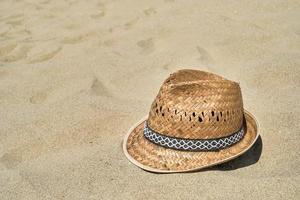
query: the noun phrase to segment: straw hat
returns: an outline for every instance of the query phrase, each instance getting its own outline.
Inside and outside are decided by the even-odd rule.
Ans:
[[[129,130],[124,139],[123,145],[123,149],[126,156],[132,163],[145,170],[155,172],[164,173],[193,171],[225,162],[235,158],[246,152],[255,142],[258,137],[257,123],[254,117],[248,112],[244,110],[241,91],[239,84],[211,73],[195,70],[179,70],[171,75],[165,80],[152,104],[148,115]]]

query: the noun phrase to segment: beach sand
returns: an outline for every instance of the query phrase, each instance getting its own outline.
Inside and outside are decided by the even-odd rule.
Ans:
[[[121,1],[38,0],[16,1],[0,1],[0,199],[73,199],[270,199],[300,199],[299,119],[300,79],[300,1],[271,0],[263,1],[180,1],[176,0],[152,1],[125,0]],[[245,156],[227,164],[197,173],[162,175],[145,172],[129,162],[122,152],[122,139],[130,127],[148,113],[150,106],[162,82],[171,73],[183,67],[213,72],[240,83],[243,93],[244,107],[257,117],[261,139]]]

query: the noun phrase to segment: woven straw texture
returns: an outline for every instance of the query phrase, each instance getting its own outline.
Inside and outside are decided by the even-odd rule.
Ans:
[[[166,79],[152,105],[150,110],[148,124],[151,129],[168,136],[193,139],[200,139],[215,138],[227,136],[240,129],[243,121],[243,103],[239,84],[225,79],[217,75],[206,72],[194,70],[179,70]]]
[[[181,70],[170,75],[164,82],[157,96],[151,106],[148,118],[131,129],[124,139],[123,149],[129,160],[143,169],[155,172],[178,172],[191,171],[218,164],[234,158],[242,154],[253,145],[258,136],[256,119],[249,113],[244,111],[241,90],[238,83],[227,80],[217,75],[201,71],[193,70]],[[225,137],[237,131],[244,125],[245,134],[242,140],[230,147],[217,151],[202,151],[196,152],[177,150],[162,147],[151,142],[144,137],[143,132],[144,124],[146,120],[151,129],[163,135],[168,136],[189,139],[208,139]]]

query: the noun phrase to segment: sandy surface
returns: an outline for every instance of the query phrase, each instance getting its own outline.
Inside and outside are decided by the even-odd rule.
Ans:
[[[273,0],[262,1],[178,1],[174,0],[158,1],[88,1],[70,0],[2,1],[0,3],[0,199],[138,199],[300,199],[299,121],[300,77],[300,1]],[[248,156],[222,167],[197,173],[164,175],[157,175],[143,171],[128,162],[122,152],[121,143],[124,135],[131,125],[146,115],[162,81],[172,72],[181,68],[191,68],[204,70],[220,74],[241,84],[245,107],[255,115],[259,121],[262,144],[256,146]]]

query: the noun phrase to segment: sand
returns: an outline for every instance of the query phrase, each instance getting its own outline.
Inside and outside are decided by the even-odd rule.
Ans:
[[[54,0],[20,1],[0,1],[0,199],[73,199],[265,199],[299,199],[300,170],[299,147],[300,51],[300,1],[273,0],[261,1],[185,1],[172,0],[158,1],[104,1]],[[261,138],[251,151],[241,158],[225,165],[196,173],[161,175],[146,172],[131,164],[123,154],[121,145],[123,137],[130,126],[148,113],[151,104],[163,80],[172,72],[183,67],[209,71],[239,82],[242,89],[245,108],[255,115],[259,121]]]

